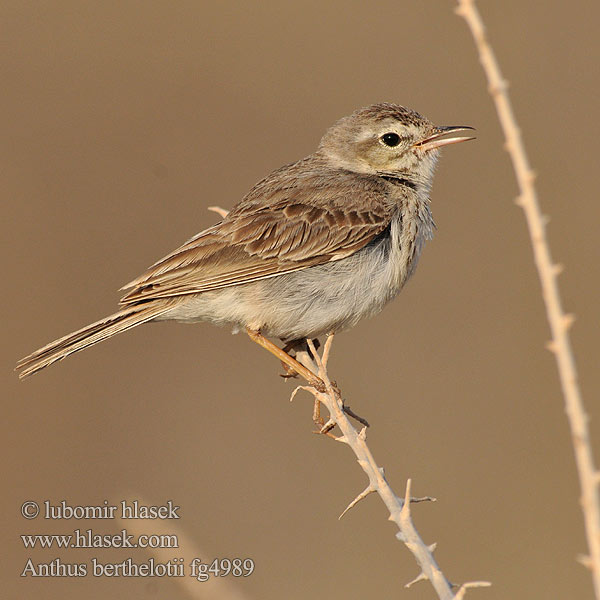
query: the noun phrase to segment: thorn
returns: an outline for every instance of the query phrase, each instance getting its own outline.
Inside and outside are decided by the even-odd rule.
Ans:
[[[308,386],[304,386],[300,385],[295,388],[292,393],[289,400],[291,403],[294,399],[297,393],[301,390],[310,391],[311,388]]]
[[[556,353],[557,351],[557,345],[555,341],[551,340],[547,342],[545,346],[550,352]]]
[[[518,206],[523,207],[524,205],[524,199],[522,195],[520,195],[515,198],[514,203]]]
[[[557,263],[552,266],[552,271],[554,276],[558,276],[560,274],[564,271],[564,265],[560,263]]]
[[[565,330],[569,330],[570,328],[573,324],[576,318],[574,314],[570,313],[566,314],[565,314],[562,320],[562,324]]]
[[[405,495],[402,508],[402,512],[406,514],[408,517],[410,514],[410,501],[411,495],[410,497],[411,485],[411,480],[410,477],[407,481]]]
[[[396,538],[400,541],[404,543],[405,543],[407,539],[405,535],[400,531],[399,530],[396,534]],[[394,519],[390,516],[388,520],[392,520]]]
[[[508,90],[509,86],[508,81],[503,79],[496,83],[492,85],[488,86],[488,92],[493,96],[500,94]]]
[[[551,219],[552,218],[548,215],[541,215],[541,220],[542,224],[544,227],[548,225],[550,223]]]
[[[580,555],[582,554],[578,555],[576,560],[586,568],[593,571],[594,569],[593,561],[590,556],[586,555]]]
[[[461,586],[457,593],[454,595],[453,600],[463,600],[465,596],[466,592],[466,589],[463,584],[463,586]]]
[[[437,542],[434,542],[428,546],[428,550],[432,553],[434,552],[437,546]]]
[[[359,433],[358,436],[362,441],[364,441],[366,440],[367,428],[365,427],[363,427]]]
[[[537,172],[531,169],[530,169],[526,175],[526,180],[527,178],[528,183],[532,183],[536,180],[538,175]]]
[[[454,597],[454,600],[463,600],[464,597],[468,588],[487,587],[491,586],[491,582],[483,581],[476,581],[474,582],[468,582],[461,585],[458,591]]]
[[[370,485],[355,497],[337,519],[339,520],[352,508],[360,501],[370,494],[376,490]]]
[[[420,581],[427,580],[428,578],[424,573],[422,570],[414,579],[409,582],[403,587],[408,588],[409,588],[416,583]]]
[[[223,218],[225,218],[229,212],[229,211],[218,206],[210,206],[209,205],[208,210],[214,212],[218,214]]]
[[[347,439],[345,435],[341,435],[343,436],[336,437],[335,440],[335,441],[348,444],[348,443]]]

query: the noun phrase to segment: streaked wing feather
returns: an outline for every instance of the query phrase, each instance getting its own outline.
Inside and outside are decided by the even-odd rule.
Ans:
[[[198,293],[275,276],[349,256],[367,244],[389,224],[396,204],[387,198],[385,185],[379,178],[338,171],[325,178],[322,169],[312,172],[301,165],[307,160],[282,169],[262,181],[219,223],[193,237],[179,248],[153,265],[148,271],[125,287],[132,289],[120,302],[128,304],[145,300]]]

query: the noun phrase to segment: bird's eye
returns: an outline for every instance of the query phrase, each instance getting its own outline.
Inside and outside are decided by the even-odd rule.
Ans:
[[[400,137],[397,133],[389,132],[391,133],[386,133],[381,136],[381,141],[386,145],[390,147],[396,147],[400,142]]]

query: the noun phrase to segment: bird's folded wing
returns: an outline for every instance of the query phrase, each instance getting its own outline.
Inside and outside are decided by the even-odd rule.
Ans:
[[[260,183],[221,222],[197,235],[169,255],[153,265],[147,272],[122,289],[131,289],[121,300],[122,305],[147,300],[199,293],[280,275],[349,256],[366,245],[387,227],[396,205],[388,200],[381,184],[368,178],[358,178],[354,173],[352,177],[340,177],[335,186],[321,177],[304,177],[299,185],[297,180],[281,185],[267,179]]]

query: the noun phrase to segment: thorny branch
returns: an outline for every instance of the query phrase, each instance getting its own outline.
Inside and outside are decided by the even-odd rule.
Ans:
[[[534,183],[535,174],[531,168],[509,98],[507,87],[492,49],[486,37],[483,22],[473,0],[458,0],[457,14],[464,18],[473,35],[479,56],[506,140],[506,148],[512,161],[520,192],[516,202],[524,211],[530,235],[536,265],[540,279],[547,316],[552,335],[548,347],[555,355],[573,442],[581,489],[581,505],[584,517],[589,556],[581,558],[581,562],[591,569],[596,598],[600,600],[600,501],[599,492],[600,474],[594,464],[590,440],[587,416],[578,383],[576,364],[570,344],[569,330],[574,318],[563,311],[557,279],[563,267],[553,263],[545,230],[546,219],[541,212]]]
[[[302,361],[318,378],[318,385],[299,386],[292,394],[292,399],[299,389],[306,390],[328,409],[330,416],[328,423],[323,426],[323,430],[330,427],[332,423],[340,429],[342,435],[334,439],[348,445],[356,456],[359,464],[369,479],[369,484],[349,505],[340,516],[340,518],[368,494],[377,493],[390,512],[389,520],[395,522],[399,530],[396,537],[405,544],[414,556],[421,570],[419,574],[407,587],[420,580],[429,580],[434,588],[439,598],[443,600],[462,600],[468,587],[481,587],[491,585],[487,582],[473,582],[465,584],[459,588],[456,594],[452,591],[452,586],[439,567],[433,555],[435,544],[427,545],[419,535],[411,519],[410,508],[411,503],[434,499],[432,498],[411,498],[411,479],[407,481],[404,498],[400,498],[393,492],[384,475],[383,469],[377,465],[366,443],[366,426],[357,432],[346,414],[340,392],[336,385],[332,384],[327,371],[327,363],[334,335],[330,335],[327,339],[321,357],[317,352],[311,340],[307,340],[314,361],[304,355]]]

